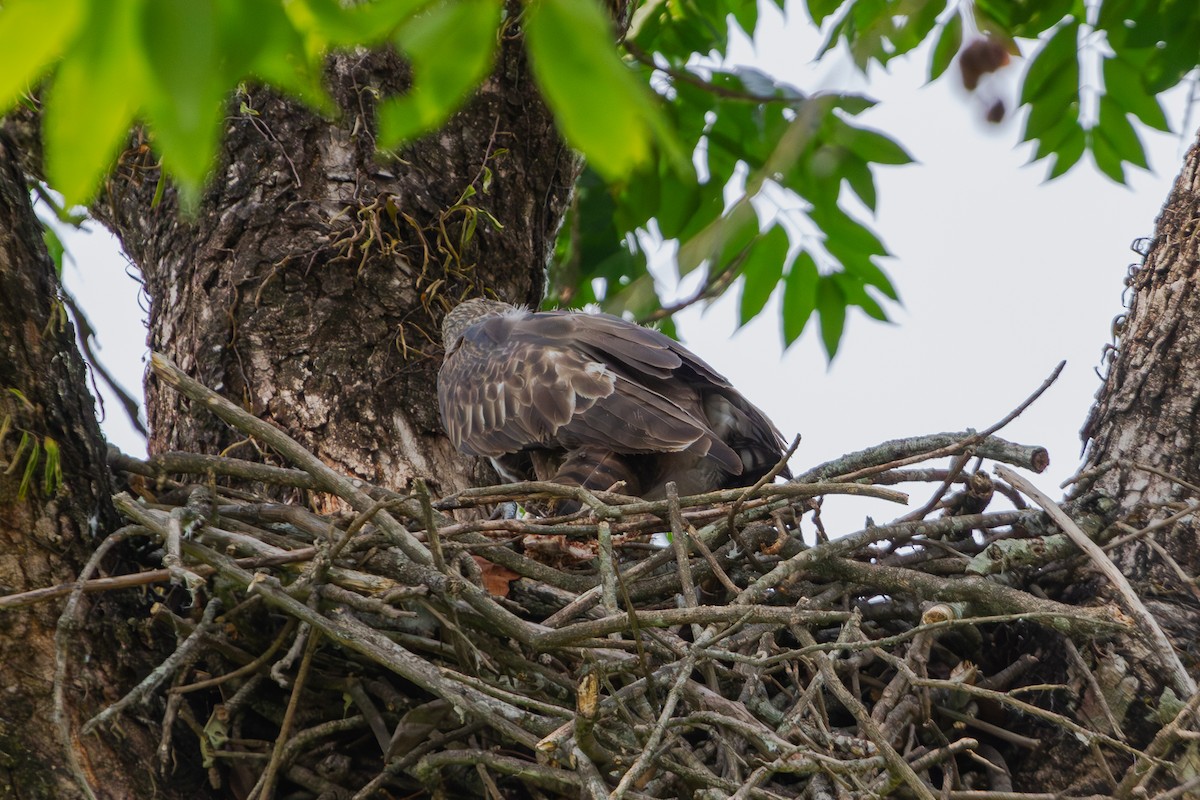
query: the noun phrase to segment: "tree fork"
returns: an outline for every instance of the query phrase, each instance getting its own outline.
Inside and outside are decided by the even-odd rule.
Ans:
[[[341,114],[332,122],[266,89],[249,88],[233,103],[222,157],[195,218],[179,215],[173,190],[159,191],[160,170],[136,147],[126,152],[95,212],[117,235],[142,272],[150,299],[150,344],[176,361],[186,373],[291,433],[329,465],[399,491],[417,477],[428,477],[440,494],[480,482],[477,463],[454,452],[442,433],[434,395],[441,314],[465,297],[486,294],[537,306],[543,293],[545,267],[581,162],[560,140],[549,111],[536,93],[519,40],[501,44],[494,73],[446,127],[390,156],[377,153],[373,134],[375,97],[401,92],[410,84],[407,66],[392,51],[331,56],[325,78]],[[221,452],[257,460],[270,457],[207,416],[181,414],[176,398],[150,378],[147,395],[151,451]]]

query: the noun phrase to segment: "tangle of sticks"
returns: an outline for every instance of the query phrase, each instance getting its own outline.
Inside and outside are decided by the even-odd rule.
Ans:
[[[1114,605],[1077,606],[1054,598],[1085,558],[1072,540],[1081,535],[1096,549],[1119,531],[1083,481],[1063,506],[1050,503],[1013,470],[984,471],[984,461],[1041,471],[1046,451],[970,431],[898,440],[813,468],[792,482],[653,502],[543,483],[482,487],[437,499],[421,481],[403,496],[337,474],[285,435],[187,378],[157,355],[152,366],[167,384],[292,463],[290,470],[211,456],[164,454],[142,462],[113,452],[111,465],[140,489],[114,498],[128,524],[109,543],[147,543],[161,567],[0,599],[0,609],[68,594],[63,630],[73,630],[83,593],[157,586],[156,617],[177,635],[178,647],[129,694],[75,732],[61,719],[64,736],[90,733],[146,700],[163,713],[162,771],[199,761],[212,784],[238,797],[698,797],[805,797],[1034,798],[1018,772],[1022,756],[1041,746],[1070,746],[1126,767],[1084,793],[1131,797],[1145,794],[1170,768],[1169,753],[1193,731],[1198,698],[1163,651],[1155,665],[1186,705],[1146,750],[1130,745],[1106,678],[1087,667],[1081,651],[1118,653],[1133,640],[1136,594]],[[915,512],[855,531],[825,531],[820,512],[827,497],[850,494],[903,504],[898,484],[929,484],[933,493]],[[583,510],[567,518],[522,517],[511,510],[559,495],[580,500]],[[323,516],[281,497],[332,494],[345,510]],[[1086,709],[1066,703],[1066,675],[1083,676],[1091,702]],[[69,673],[70,636],[59,642],[60,673]]]

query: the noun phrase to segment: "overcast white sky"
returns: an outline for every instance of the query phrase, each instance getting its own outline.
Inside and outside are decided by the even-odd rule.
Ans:
[[[1064,178],[1043,186],[1044,164],[1026,166],[1031,148],[1019,145],[1019,118],[996,127],[980,122],[983,108],[959,90],[954,71],[936,85],[922,86],[928,57],[926,49],[892,67],[891,75],[875,69],[867,85],[850,65],[811,65],[819,39],[800,9],[787,24],[769,2],[754,45],[742,39],[730,50],[734,61],[753,64],[807,91],[856,87],[882,102],[859,119],[899,139],[920,164],[877,171],[879,214],[874,225],[896,257],[885,265],[904,302],[888,326],[852,312],[838,359],[828,368],[813,325],[787,353],[781,353],[777,305],[772,302],[760,318],[735,334],[737,291],[706,310],[689,310],[678,323],[684,341],[769,413],[787,437],[804,434],[792,466],[802,468],[891,438],[972,427],[983,428],[1002,417],[1040,384],[1061,359],[1068,363],[1056,386],[1001,435],[1050,449],[1052,465],[1036,482],[1057,497],[1055,485],[1076,469],[1080,448],[1078,433],[1100,381],[1095,374],[1115,316],[1122,311],[1123,276],[1138,256],[1128,249],[1135,238],[1149,236],[1195,130],[1171,136],[1140,128],[1154,173],[1130,170],[1130,188],[1119,187],[1085,163]],[[102,359],[126,386],[138,391],[145,363],[144,310],[138,305],[138,285],[126,275],[126,261],[104,231],[66,237],[77,266],[65,269],[66,284],[85,307],[98,331]],[[128,453],[142,454],[145,448],[110,400],[103,426],[110,439]],[[837,501],[829,501],[825,520],[853,531],[865,512],[887,520],[903,509],[846,506],[839,518]],[[1186,97],[1182,90],[1168,100],[1167,114],[1176,131],[1182,123]]]

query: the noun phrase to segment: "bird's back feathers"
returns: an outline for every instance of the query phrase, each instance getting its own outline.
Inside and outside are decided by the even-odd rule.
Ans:
[[[777,462],[784,448],[781,436],[765,415],[695,354],[663,334],[609,315],[558,311],[535,313],[493,301],[471,300],[450,311],[444,324],[446,354],[438,381],[439,405],[447,432],[457,448],[469,454],[494,458],[521,451],[598,449],[626,455],[681,454],[677,458],[639,459],[644,471],[678,474],[647,475],[642,487],[648,494],[668,480],[696,484],[679,470],[691,469],[712,475],[700,481],[709,488],[753,483]]]

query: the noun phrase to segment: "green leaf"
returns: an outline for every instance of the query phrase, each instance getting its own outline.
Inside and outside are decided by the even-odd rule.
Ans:
[[[1123,109],[1133,114],[1144,124],[1159,131],[1170,132],[1170,127],[1160,104],[1156,97],[1146,89],[1140,70],[1124,58],[1119,51],[1117,57],[1105,59],[1103,69],[1106,95],[1110,97]]]
[[[890,51],[884,47],[885,40],[890,40],[894,34],[895,24],[892,8],[894,4],[886,0],[855,0],[850,7],[849,14],[851,25],[848,30],[849,35],[847,39],[853,59],[860,70],[865,72],[869,61],[873,59],[885,66],[890,56]]]
[[[835,141],[845,146],[865,161],[884,164],[901,165],[914,162],[911,155],[899,144],[884,134],[868,129],[844,124],[838,127]]]
[[[1105,140],[1120,159],[1148,170],[1148,164],[1142,143],[1125,113],[1107,94],[1100,98],[1098,123],[1093,130],[1096,136]]]
[[[379,140],[384,148],[393,148],[411,138],[437,128],[456,110],[491,69],[495,51],[502,4],[501,0],[444,0],[402,27],[396,36],[397,47],[409,57],[413,72],[413,87],[402,97],[388,99],[379,107]]]
[[[732,206],[727,214],[714,219],[694,235],[681,242],[677,258],[680,275],[686,275],[706,261],[721,263],[728,260],[756,235],[759,229],[758,217],[750,203],[743,201]]]
[[[1056,124],[1039,139],[1032,161],[1040,160],[1063,150],[1074,146],[1071,140],[1078,140],[1081,151],[1084,138],[1084,131],[1076,116],[1069,114],[1065,114],[1060,121]]]
[[[587,156],[599,172],[610,180],[620,180],[650,159],[655,134],[662,130],[657,111],[645,87],[616,55],[612,28],[594,0],[541,0],[528,6],[525,13],[526,42],[531,57],[534,74],[568,141]]]
[[[898,293],[885,272],[871,258],[862,258],[857,260],[844,261],[847,271],[869,286],[875,287],[890,299],[896,302],[900,302]]]
[[[1105,138],[1098,135],[1094,131],[1089,134],[1088,139],[1096,166],[1106,175],[1119,184],[1126,185],[1122,159]]]
[[[889,38],[895,50],[888,56],[891,58],[908,53],[926,41],[937,22],[937,18],[946,8],[946,0],[922,0],[912,12],[903,17],[903,23],[898,25]]]
[[[1048,94],[1058,97],[1065,93],[1063,86],[1071,86],[1074,92],[1078,94],[1079,72],[1077,46],[1079,31],[1079,22],[1071,22],[1061,26],[1041,47],[1029,63],[1023,82],[1020,100],[1021,104],[1028,104]]]
[[[955,13],[942,27],[936,44],[932,52],[929,71],[929,82],[935,80],[942,75],[949,66],[960,49],[962,42],[962,19],[960,14]]]
[[[43,121],[47,172],[50,182],[63,196],[68,205],[85,204],[93,197],[118,150],[126,141],[136,113],[146,93],[143,77],[149,71],[141,57],[142,47],[136,32],[142,3],[135,0],[119,2],[93,3],[78,40],[62,63],[46,93]]]
[[[333,106],[322,85],[323,54],[310,52],[306,45],[305,37],[295,26],[282,5],[276,0],[217,0],[219,38],[222,44],[226,80],[230,86],[250,76],[294,94],[323,113],[331,113]]]
[[[787,265],[787,256],[790,244],[786,231],[776,224],[753,244],[741,266],[743,278],[739,316],[739,328],[760,313],[778,284]]]
[[[818,26],[822,24],[826,17],[838,10],[843,4],[845,0],[807,0],[806,4],[811,18]]]
[[[710,273],[724,271],[746,252],[761,235],[761,229],[757,214],[751,206],[748,213],[738,213],[738,208],[733,209],[729,217],[725,218],[726,224],[723,229],[719,252],[710,267]],[[743,206],[750,206],[746,202]]]
[[[65,50],[78,31],[84,16],[84,0],[64,0],[60,2],[48,2],[44,0],[7,0],[0,11],[0,115],[10,109],[23,92],[29,91],[40,77]]]
[[[836,355],[844,329],[846,315],[846,299],[838,283],[830,276],[822,276],[817,288],[816,309],[820,319],[820,323],[822,342],[830,362]]]
[[[782,300],[782,330],[785,347],[791,345],[801,334],[816,307],[817,299],[817,291],[820,275],[812,256],[806,251],[801,251],[792,264],[784,281],[784,290]]]
[[[1059,123],[1065,117],[1078,118],[1079,110],[1079,91],[1077,76],[1064,75],[1062,80],[1057,80],[1048,86],[1048,91],[1042,93],[1036,100],[1031,102],[1022,135],[1022,141],[1031,141],[1044,135]]]
[[[873,175],[867,163],[854,157],[845,157],[840,161],[841,171],[841,177],[845,179],[853,191],[858,197],[872,212],[876,211],[877,203],[877,195]]]
[[[56,274],[61,281],[66,248],[61,239],[53,228],[48,224],[42,221],[43,238],[47,251],[55,267]]]
[[[826,236],[827,242],[831,240],[836,241],[841,246],[869,255],[888,255],[887,249],[875,234],[864,225],[844,212],[841,208],[835,205],[829,205],[813,209],[810,213],[811,219],[817,223]]]
[[[646,220],[652,215],[657,219],[661,234],[668,239],[679,237],[685,226],[700,209],[702,198],[702,191],[693,173],[681,177],[675,170],[668,168],[661,171],[659,199],[655,209],[645,216]],[[634,185],[631,190],[638,191],[638,187]]]
[[[813,59],[819,61],[831,50],[835,47],[840,38],[849,38],[853,32],[851,14],[844,14],[839,19],[827,32]]]
[[[663,303],[656,290],[653,276],[646,273],[621,286],[610,284],[606,296],[601,304],[602,311],[619,316],[629,313],[636,319],[642,319],[662,308]]]
[[[836,272],[829,276],[840,287],[849,305],[854,305],[860,307],[871,317],[882,322],[890,322],[884,310],[879,304],[866,290],[866,284],[859,278],[847,272]]]
[[[1010,3],[1011,13],[1007,27],[1010,34],[1024,38],[1037,38],[1040,33],[1060,22],[1065,15],[1072,13],[1081,18],[1085,12],[1083,0],[1020,0]]]
[[[42,443],[45,459],[43,470],[43,479],[42,486],[45,496],[52,497],[62,484],[62,468],[60,450],[56,440],[49,436],[45,436]]]
[[[1197,67],[1197,52],[1196,42],[1200,40],[1200,20],[1192,18],[1189,25],[1172,28],[1172,35],[1164,41],[1164,45],[1156,54],[1156,58],[1148,64],[1149,69],[1146,78],[1148,88],[1155,93],[1164,92],[1178,84]]]
[[[730,11],[742,31],[752,38],[756,28],[758,19],[758,5],[757,0],[738,0],[730,4]]]
[[[1012,21],[1011,10],[1012,12],[1011,4],[1005,0],[976,0],[976,4],[977,10],[991,19],[996,21],[1005,29],[1011,27]],[[977,20],[982,29],[984,20]]]
[[[431,5],[431,0],[377,0],[348,4],[338,0],[290,0],[282,6],[297,29],[306,32],[311,41],[309,46],[319,51],[327,47],[370,46],[380,43],[393,35],[398,27],[426,6]]]
[[[215,7],[211,3],[192,0],[149,0],[143,7],[141,45],[147,59],[149,83],[145,106],[148,121],[155,135],[155,144],[169,170],[181,183],[181,189],[195,198],[215,158],[220,139],[224,97],[228,87],[221,61],[221,44],[218,40]]]
[[[1070,134],[1058,147],[1055,153],[1055,162],[1047,177],[1048,182],[1064,174],[1080,160],[1085,149],[1086,135],[1082,128],[1076,124]]]

